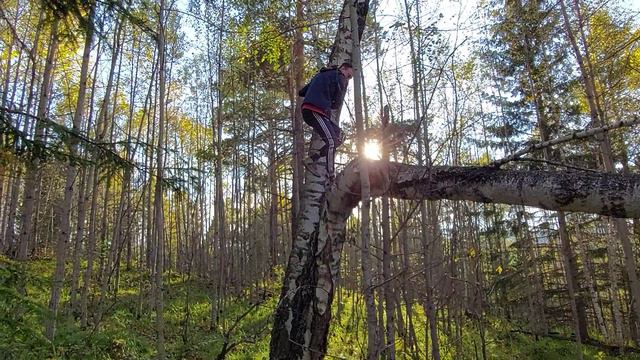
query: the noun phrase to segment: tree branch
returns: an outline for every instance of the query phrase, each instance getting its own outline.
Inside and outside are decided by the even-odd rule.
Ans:
[[[506,163],[517,159],[523,155],[537,150],[575,140],[587,138],[618,128],[632,126],[640,123],[640,117],[636,115],[632,119],[626,120],[621,120],[612,124],[596,128],[581,131],[577,131],[565,136],[560,137],[546,141],[533,144],[502,159],[494,161],[490,166],[499,167]]]

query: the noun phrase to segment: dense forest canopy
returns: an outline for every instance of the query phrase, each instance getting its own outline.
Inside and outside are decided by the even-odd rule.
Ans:
[[[3,0],[0,4],[0,303],[0,352],[11,358],[447,358],[533,358],[547,351],[583,358],[640,352],[640,284],[637,273],[640,256],[640,129],[640,5],[629,1],[521,0],[471,2],[384,1],[144,0]],[[356,70],[341,112],[335,118],[346,133],[346,142],[338,148],[336,182],[328,182],[322,159],[308,158],[323,144],[301,120],[299,90],[320,67],[350,61]]]

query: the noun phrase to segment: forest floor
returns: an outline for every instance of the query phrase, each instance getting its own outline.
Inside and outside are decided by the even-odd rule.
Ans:
[[[33,260],[24,266],[0,257],[0,359],[150,359],[155,357],[155,313],[141,310],[148,309],[150,286],[148,275],[141,276],[134,271],[123,271],[120,275],[120,286],[115,297],[110,293],[103,310],[102,320],[92,319],[84,330],[69,308],[69,292],[66,288],[62,309],[58,317],[56,337],[52,343],[43,334],[43,324],[50,315],[47,307],[54,264],[53,260]],[[279,276],[274,276],[275,281],[265,281],[225,301],[216,326],[211,326],[210,290],[204,282],[168,272],[165,277],[166,285],[164,313],[167,358],[175,359],[267,359],[272,312],[276,305],[279,285]],[[494,319],[487,322],[484,340],[487,359],[577,359],[575,343],[551,338],[540,338],[536,341],[532,336],[512,331],[516,325]],[[362,298],[354,293],[345,291],[336,298],[329,344],[328,358],[360,359],[365,352],[365,319]],[[442,359],[482,359],[482,343],[477,327],[470,323],[459,341],[441,331],[440,338]],[[584,359],[640,359],[640,354],[611,355],[599,348],[584,346]],[[423,349],[412,351],[404,341],[398,339],[396,346],[398,358],[425,358]],[[99,294],[99,286],[91,290],[91,305],[88,311],[93,315],[99,312],[95,304]],[[416,325],[415,331],[420,347],[424,347],[424,326]],[[416,307],[413,320],[414,324],[424,324],[424,314]],[[18,291],[22,284],[26,284],[24,291]],[[144,295],[140,297],[140,280]],[[226,351],[226,357],[219,356]]]

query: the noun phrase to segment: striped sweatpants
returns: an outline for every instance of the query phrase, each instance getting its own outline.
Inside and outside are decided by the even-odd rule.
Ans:
[[[317,112],[307,109],[302,109],[303,120],[317,132],[326,144],[320,149],[320,156],[327,156],[327,172],[330,177],[334,177],[334,172],[335,150],[342,142],[341,132],[340,128],[327,117]]]

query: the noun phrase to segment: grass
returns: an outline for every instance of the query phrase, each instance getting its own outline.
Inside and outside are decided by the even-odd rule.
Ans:
[[[93,324],[84,330],[68,310],[68,289],[64,295],[55,340],[49,341],[43,334],[43,325],[49,314],[47,306],[54,263],[50,260],[35,260],[23,265],[0,257],[0,359],[152,359],[157,355],[155,343],[156,333],[154,312],[149,310],[148,295],[142,308],[148,309],[139,314],[139,276],[133,272],[123,272],[116,302],[111,297],[108,301],[109,307],[98,327]],[[222,350],[225,342],[233,346],[226,359],[267,359],[272,312],[276,305],[279,283],[268,281],[262,302],[262,292],[245,290],[243,295],[227,300],[221,313],[220,321],[212,329],[210,325],[210,291],[204,283],[174,274],[165,277],[166,285],[164,312],[166,356],[171,359],[215,359]],[[576,345],[571,342],[547,338],[534,339],[524,334],[511,332],[513,325],[498,319],[487,321],[486,344],[488,359],[558,359],[577,358]],[[340,307],[336,296],[327,358],[361,359],[366,352],[365,315],[361,296],[344,291]],[[442,359],[482,359],[479,333],[472,323],[467,323],[461,339],[448,337],[443,331],[439,332]],[[420,306],[415,306],[413,310],[416,333],[420,346],[418,358],[424,358],[425,316]],[[637,354],[628,354],[618,357],[613,357],[594,347],[583,346],[584,359],[602,360],[609,359],[640,359]],[[410,350],[404,355],[405,344],[397,337],[396,346],[398,359],[411,358]],[[100,290],[91,289],[91,294],[96,299]],[[24,292],[18,291],[19,284],[26,284]]]

